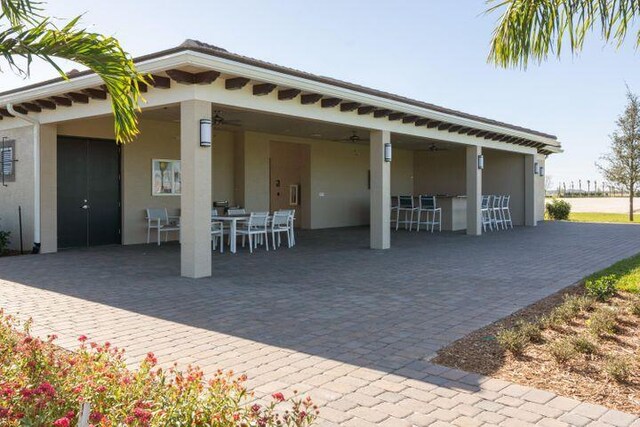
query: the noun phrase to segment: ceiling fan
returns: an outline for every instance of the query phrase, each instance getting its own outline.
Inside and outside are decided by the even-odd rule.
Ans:
[[[427,151],[433,152],[442,151],[446,151],[449,149],[445,148],[439,147],[434,143],[432,143],[427,147]]]
[[[358,143],[369,142],[369,139],[362,138],[358,135],[356,131],[352,131],[352,135],[348,137],[335,140],[335,141],[342,142],[354,143],[354,144]]]
[[[213,112],[215,113],[214,114],[212,118],[213,125],[214,127],[223,126],[241,126],[242,124],[240,120],[229,120],[225,119],[222,115],[222,111],[218,110]]]

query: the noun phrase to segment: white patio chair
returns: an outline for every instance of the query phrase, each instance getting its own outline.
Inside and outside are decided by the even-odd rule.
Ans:
[[[413,222],[414,214],[419,209],[415,205],[413,196],[398,196],[397,218],[396,223],[396,232],[398,229],[400,224],[404,224],[405,229],[411,230]],[[401,220],[400,217],[401,213],[404,213],[404,220]]]
[[[238,224],[237,235],[242,237],[242,246],[245,247],[245,240],[248,236],[250,251],[252,254],[254,245],[257,248],[258,243],[264,243],[266,250],[269,251],[268,239],[267,235],[268,231],[269,212],[253,212],[247,221]]]
[[[505,229],[508,225],[512,230],[513,228],[512,217],[511,218],[510,205],[509,207],[510,201],[510,195],[505,195],[502,197],[501,210],[502,213]]]
[[[165,243],[168,239],[168,233],[173,231],[180,233],[180,228],[179,219],[173,223],[171,221],[166,208],[146,208],[147,232],[147,244],[150,243],[151,233],[152,230],[156,230],[157,236],[157,245],[160,246],[161,242],[161,233],[165,233]]]
[[[501,208],[502,200],[502,195],[493,195],[492,198],[492,202],[490,210],[491,212],[491,217],[492,223],[495,227],[496,230],[505,229],[504,221]]]
[[[484,233],[487,231],[487,225],[492,232],[493,229],[490,208],[491,196],[486,195],[482,195],[481,200],[481,221]]]
[[[430,225],[432,234],[436,224],[441,232],[441,208],[438,208],[436,204],[436,197],[427,195],[419,195],[419,206],[417,212],[417,230],[419,233],[420,226],[424,224],[428,230]],[[422,221],[422,213],[426,214],[426,221]]]
[[[399,207],[399,203],[398,196],[391,196],[391,215],[390,222],[393,227],[393,224],[398,222],[399,217],[399,213],[398,209]],[[395,214],[395,219],[394,216],[394,212]]]
[[[288,224],[290,232],[290,247],[295,245],[295,225],[294,227],[295,219],[295,209],[288,210],[284,209],[282,209],[277,212],[284,212],[288,213],[289,217],[288,220]]]
[[[228,215],[231,216],[242,215],[246,214],[246,210],[243,208],[229,208],[227,212]]]
[[[271,223],[271,229],[272,241],[273,249],[276,250],[276,239],[278,248],[281,244],[281,233],[286,233],[288,246],[290,248],[292,245],[290,222],[291,212],[282,210],[275,212],[272,218]]]
[[[219,244],[220,249],[220,253],[224,253],[224,239],[225,229],[221,221],[211,221],[211,239],[212,251],[215,251]]]

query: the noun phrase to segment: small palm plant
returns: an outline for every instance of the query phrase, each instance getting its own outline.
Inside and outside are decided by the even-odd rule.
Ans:
[[[68,78],[54,59],[71,60],[92,70],[102,79],[110,95],[115,122],[115,134],[117,142],[124,143],[133,140],[138,133],[138,125],[137,114],[141,97],[139,83],[145,82],[145,77],[138,72],[131,57],[122,48],[116,39],[91,32],[79,27],[79,17],[74,18],[60,28],[53,24],[49,18],[43,15],[42,3],[31,0],[0,0],[0,56],[14,72],[26,78],[30,76],[30,67],[34,59],[38,58],[47,62],[57,70],[63,78]]]

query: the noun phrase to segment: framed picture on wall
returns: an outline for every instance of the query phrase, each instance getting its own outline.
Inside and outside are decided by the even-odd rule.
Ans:
[[[152,196],[170,196],[181,195],[181,164],[180,160],[158,159],[152,159]]]

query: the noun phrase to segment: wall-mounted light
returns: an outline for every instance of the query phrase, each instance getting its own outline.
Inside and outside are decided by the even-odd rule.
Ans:
[[[477,160],[477,166],[479,170],[483,170],[484,168],[484,156],[481,154],[479,154]]]
[[[544,166],[540,166],[539,169],[539,174],[540,176],[544,176],[544,168],[545,170]]]
[[[391,143],[385,143],[384,146],[384,161],[387,162],[391,162],[392,158],[392,147]]]
[[[539,169],[540,167],[538,162],[535,162],[534,165],[534,174],[539,174]]]
[[[205,147],[210,147],[212,142],[212,119],[200,119],[200,146]]]

